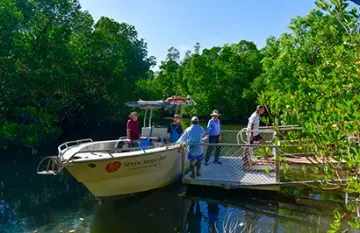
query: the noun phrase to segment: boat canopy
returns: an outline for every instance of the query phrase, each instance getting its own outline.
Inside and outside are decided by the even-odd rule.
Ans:
[[[185,97],[187,98],[179,97],[170,97],[165,100],[165,101],[161,100],[155,101],[145,101],[140,99],[139,101],[135,101],[126,103],[126,106],[133,108],[139,108],[145,110],[144,123],[144,127],[150,127],[151,127],[152,111],[156,109],[162,109],[160,108],[168,109],[180,106],[192,106],[196,105],[195,101],[191,99],[190,100],[190,96]],[[148,125],[146,126],[146,120],[148,117]],[[150,112],[150,116],[146,115],[149,110]]]
[[[133,108],[139,108],[145,110],[149,110],[165,108],[173,108],[180,105],[189,106],[191,106],[196,105],[195,101],[191,100],[189,96],[186,99],[186,101],[178,102],[170,102],[166,100],[165,101],[161,100],[155,101],[145,101],[140,99],[139,101],[135,101],[126,103],[126,106]]]
[[[140,101],[135,101],[126,103],[126,106],[134,108],[138,108],[146,110],[159,109],[163,108],[169,105],[169,103],[159,100],[161,101],[150,101],[138,100]]]

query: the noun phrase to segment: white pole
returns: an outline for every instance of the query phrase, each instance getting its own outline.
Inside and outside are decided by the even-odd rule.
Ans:
[[[145,110],[145,113],[143,121],[143,127],[145,128],[146,127],[146,123],[147,111],[149,110]]]
[[[150,111],[149,123],[149,127],[151,127],[151,123],[153,110],[152,108]]]

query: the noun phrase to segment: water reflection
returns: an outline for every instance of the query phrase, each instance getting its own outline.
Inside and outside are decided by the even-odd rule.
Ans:
[[[187,231],[190,232],[201,232],[201,225],[202,216],[200,208],[199,202],[195,200],[185,200],[185,206],[189,206],[187,213],[185,221],[183,224],[182,228]]]
[[[174,229],[179,229],[181,225],[181,217],[183,214],[182,198],[178,195],[180,192],[181,186],[175,184],[166,188],[152,192],[148,194],[137,195],[131,199],[115,201],[102,204],[95,212],[95,216],[91,225],[90,232],[94,233],[107,232],[159,232],[174,232]]]
[[[125,199],[100,204],[91,196],[85,188],[69,175],[65,173],[61,176],[42,176],[36,175],[35,170],[39,158],[13,157],[10,159],[2,159],[0,166],[0,232],[14,233],[19,232],[61,232],[122,233],[152,233],[189,232],[193,233],[226,232],[235,228],[234,232],[311,232],[326,232],[332,217],[332,211],[335,206],[335,202],[303,198],[266,192],[243,191],[229,192],[222,190],[196,187],[188,188],[184,195],[184,186],[178,183],[159,190],[148,192]]]
[[[220,206],[216,204],[209,203],[207,207],[208,221],[208,227],[210,232],[215,232],[216,228],[217,230],[216,223],[218,222],[219,218],[218,219],[219,211]]]

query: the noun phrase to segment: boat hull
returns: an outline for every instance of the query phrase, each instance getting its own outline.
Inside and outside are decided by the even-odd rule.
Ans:
[[[114,153],[114,158],[97,161],[91,161],[67,164],[64,166],[79,182],[83,183],[92,194],[96,197],[102,199],[112,198],[151,190],[163,187],[181,178],[182,169],[181,156],[177,149],[175,148],[158,152],[141,155],[122,157],[117,157]]]

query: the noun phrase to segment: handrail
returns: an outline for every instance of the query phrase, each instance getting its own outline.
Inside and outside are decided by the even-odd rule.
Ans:
[[[198,144],[182,144],[183,145],[197,145],[201,146],[208,145],[212,145],[217,146],[215,145],[224,146],[228,146],[247,147],[265,147],[276,148],[280,146],[273,144],[260,145],[252,144],[245,144],[225,143],[200,143]],[[137,151],[137,148],[135,147],[133,148],[120,149],[106,150],[87,150],[79,151],[73,154],[70,158],[63,162],[68,162],[76,155],[86,153],[99,153],[103,152],[107,153],[120,152],[127,150],[128,150],[132,151],[130,152]],[[141,148],[141,150],[145,153],[147,153],[146,150],[157,148],[162,148],[160,147],[152,147],[147,149]],[[163,147],[167,150],[168,149],[170,149],[167,144],[161,147]],[[181,144],[172,144],[173,145],[178,145],[180,146]]]
[[[256,130],[260,133],[274,133],[273,139],[275,138],[276,134],[276,130],[278,127],[279,131],[302,130],[301,129],[303,128],[298,125],[282,125],[278,126],[259,126],[259,130]],[[240,143],[240,141],[244,143],[248,143],[247,140],[248,139],[244,140],[243,135],[245,130],[247,135],[250,132],[255,132],[255,130],[248,130],[247,127],[240,130],[237,135],[237,142]]]
[[[299,125],[278,125],[276,126],[259,126],[259,128],[269,129],[278,128],[303,128]]]
[[[249,132],[253,132],[256,130],[247,130],[247,128],[244,128],[238,132],[236,138],[237,136],[237,143],[240,144],[240,141],[246,144],[248,143],[247,137],[245,140],[244,140],[243,136],[245,131],[246,131],[245,135],[246,134]],[[273,138],[272,140],[274,139],[276,135],[276,131],[272,130],[261,130],[261,129],[257,131],[260,133],[273,133],[274,135],[273,134]]]
[[[84,153],[93,152],[106,152],[110,154],[112,156],[109,151],[113,151],[113,150],[97,150],[93,149],[91,150],[87,150],[83,148],[81,149],[70,157],[70,158],[65,161],[66,162],[67,162],[74,157],[75,154],[79,154],[81,152],[86,152]],[[108,143],[125,142],[129,142],[132,140],[126,139],[111,140],[105,141],[100,141],[94,142],[91,144],[91,148],[92,147],[96,145],[103,144],[104,142]],[[115,148],[114,147],[114,152],[116,150],[120,150]]]
[[[183,145],[200,146],[208,145],[215,146],[226,146],[243,147],[263,147],[278,148],[279,146],[275,144],[246,144],[228,143],[186,143],[182,144],[179,145]]]
[[[57,156],[46,156],[48,157],[44,157],[39,163],[37,167],[37,174],[46,175],[56,175],[61,172],[62,168],[63,170],[62,164],[60,160]],[[40,167],[47,159],[48,161],[48,163],[46,167],[46,170],[40,171]],[[56,165],[56,168],[54,168],[54,165]]]
[[[93,149],[91,150],[87,150],[83,148],[81,149],[75,153],[68,159],[63,162],[67,162],[71,160],[76,154],[85,153],[105,152],[111,154],[109,155],[113,157],[111,153],[111,152],[120,150],[115,148],[112,150],[97,150]],[[117,139],[119,140],[114,140],[104,141],[107,143],[113,143],[126,142],[124,141],[128,142],[131,141],[128,139]],[[105,142],[103,141],[99,141],[94,143],[90,145],[92,146],[102,144]]]
[[[87,153],[103,153],[101,152],[108,153],[111,157],[115,157],[111,154],[119,151],[119,149],[114,149],[112,150],[87,150],[75,152],[70,158],[62,162],[67,163],[75,157],[75,155]],[[130,152],[137,151],[136,148],[129,148],[127,149],[120,149],[120,153],[121,152],[122,152],[121,150],[129,150],[132,151]]]
[[[182,145],[201,145],[205,146],[208,145],[228,146],[247,147],[270,147],[272,148],[279,147],[278,145],[274,144],[265,144],[261,145],[251,144],[246,144],[226,143],[196,143],[198,144],[193,143],[189,144],[189,143],[180,144],[174,143],[175,144],[171,144],[171,146]],[[105,152],[107,153],[110,152],[129,151],[127,150],[133,151],[137,151],[137,148],[135,147],[132,147],[128,148],[121,148],[109,150],[109,149],[100,150],[96,149],[88,150],[81,150],[75,153],[74,152],[74,156],[76,154],[88,153]],[[151,149],[164,147],[168,149],[169,145],[164,144],[164,146],[158,147],[151,147],[145,150]]]
[[[107,143],[111,144],[109,143],[124,142],[131,142],[131,140],[127,139],[116,139],[118,140],[113,140],[101,141],[97,141],[92,143],[91,146],[102,144]],[[83,147],[81,150],[84,149]]]
[[[84,139],[76,140],[72,141],[68,141],[59,145],[58,148],[59,155],[62,151],[63,151],[67,149],[68,147],[69,149],[69,144],[75,144],[75,143],[79,145],[83,143],[89,142],[93,142],[94,141],[90,138],[86,138]],[[65,145],[65,149],[62,149],[62,147],[64,147]]]
[[[141,150],[137,150],[139,149],[135,147],[126,148],[122,148],[108,149],[100,150],[96,149],[88,150],[80,150],[76,152],[68,159],[62,162],[68,163],[66,162],[68,162],[75,157],[75,155],[86,153],[103,153],[101,152],[108,153],[111,157],[115,157],[111,154],[117,152],[122,153],[123,151],[128,152],[142,151],[145,155],[147,153],[146,150],[165,147],[165,150],[173,149],[168,146],[169,145],[165,145],[160,147],[155,147],[155,146],[147,148],[148,149],[141,148]],[[173,144],[171,145],[175,145],[177,144]]]

